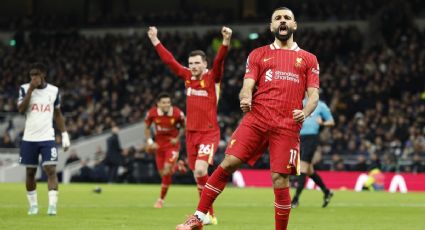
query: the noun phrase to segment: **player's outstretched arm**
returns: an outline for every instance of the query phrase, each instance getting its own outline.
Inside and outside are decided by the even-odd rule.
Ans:
[[[66,130],[65,124],[65,120],[60,109],[61,108],[55,108],[54,111],[54,119],[57,126],[61,132],[62,140],[62,147],[63,147],[65,152],[69,149],[70,145],[70,139],[68,134]]]
[[[243,82],[243,86],[241,90],[239,95],[240,103],[240,107],[243,112],[249,112],[251,109],[252,95],[253,89],[255,85],[255,80],[250,78],[245,78]]]
[[[152,44],[155,48],[162,61],[178,76],[184,79],[185,81],[185,76],[188,75],[190,76],[190,71],[179,63],[174,57],[161,43],[158,37],[158,29],[155,27],[149,27],[148,30],[147,34]]]
[[[227,53],[231,38],[232,34],[232,30],[230,28],[223,26],[221,30],[221,33],[223,37],[223,40],[222,45],[218,51],[215,58],[213,62],[212,72],[214,73],[215,78],[215,82],[220,82],[223,74],[224,64],[224,59]]]

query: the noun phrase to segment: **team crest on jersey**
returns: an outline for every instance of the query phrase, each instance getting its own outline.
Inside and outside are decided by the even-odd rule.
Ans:
[[[170,120],[171,125],[174,125],[175,121],[174,117],[173,119],[172,117]]]
[[[203,88],[205,88],[205,81],[203,80],[200,81],[200,86]]]
[[[298,68],[301,67],[302,59],[301,57],[297,57],[296,59],[295,66],[296,67]]]
[[[158,119],[155,119],[155,123],[161,123],[161,121],[158,117]]]

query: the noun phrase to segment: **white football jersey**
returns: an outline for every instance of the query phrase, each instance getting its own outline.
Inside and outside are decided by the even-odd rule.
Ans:
[[[54,130],[53,125],[53,119],[54,109],[60,107],[60,102],[59,91],[58,87],[50,84],[46,84],[46,87],[42,89],[34,89],[31,96],[30,102],[26,111],[26,120],[23,138],[24,141],[48,141],[55,140]],[[22,102],[27,92],[29,87],[29,83],[21,85],[19,93],[18,105]]]

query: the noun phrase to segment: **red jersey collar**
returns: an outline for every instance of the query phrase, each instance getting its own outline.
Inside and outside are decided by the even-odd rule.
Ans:
[[[164,114],[162,110],[158,108],[157,107],[157,112],[159,116],[164,116]],[[168,116],[172,116],[173,114],[173,108],[172,106],[166,115]]]
[[[277,42],[272,42],[274,43],[270,44],[270,48],[273,50],[283,49],[277,44],[275,43]],[[299,51],[300,49],[297,43],[295,41],[290,49],[287,50]]]

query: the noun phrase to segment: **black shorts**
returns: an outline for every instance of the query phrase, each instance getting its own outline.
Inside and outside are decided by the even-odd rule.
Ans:
[[[312,160],[315,152],[318,145],[319,141],[318,135],[302,135],[300,138],[301,144],[300,148],[301,152],[301,161],[305,161],[306,162],[311,163]]]

